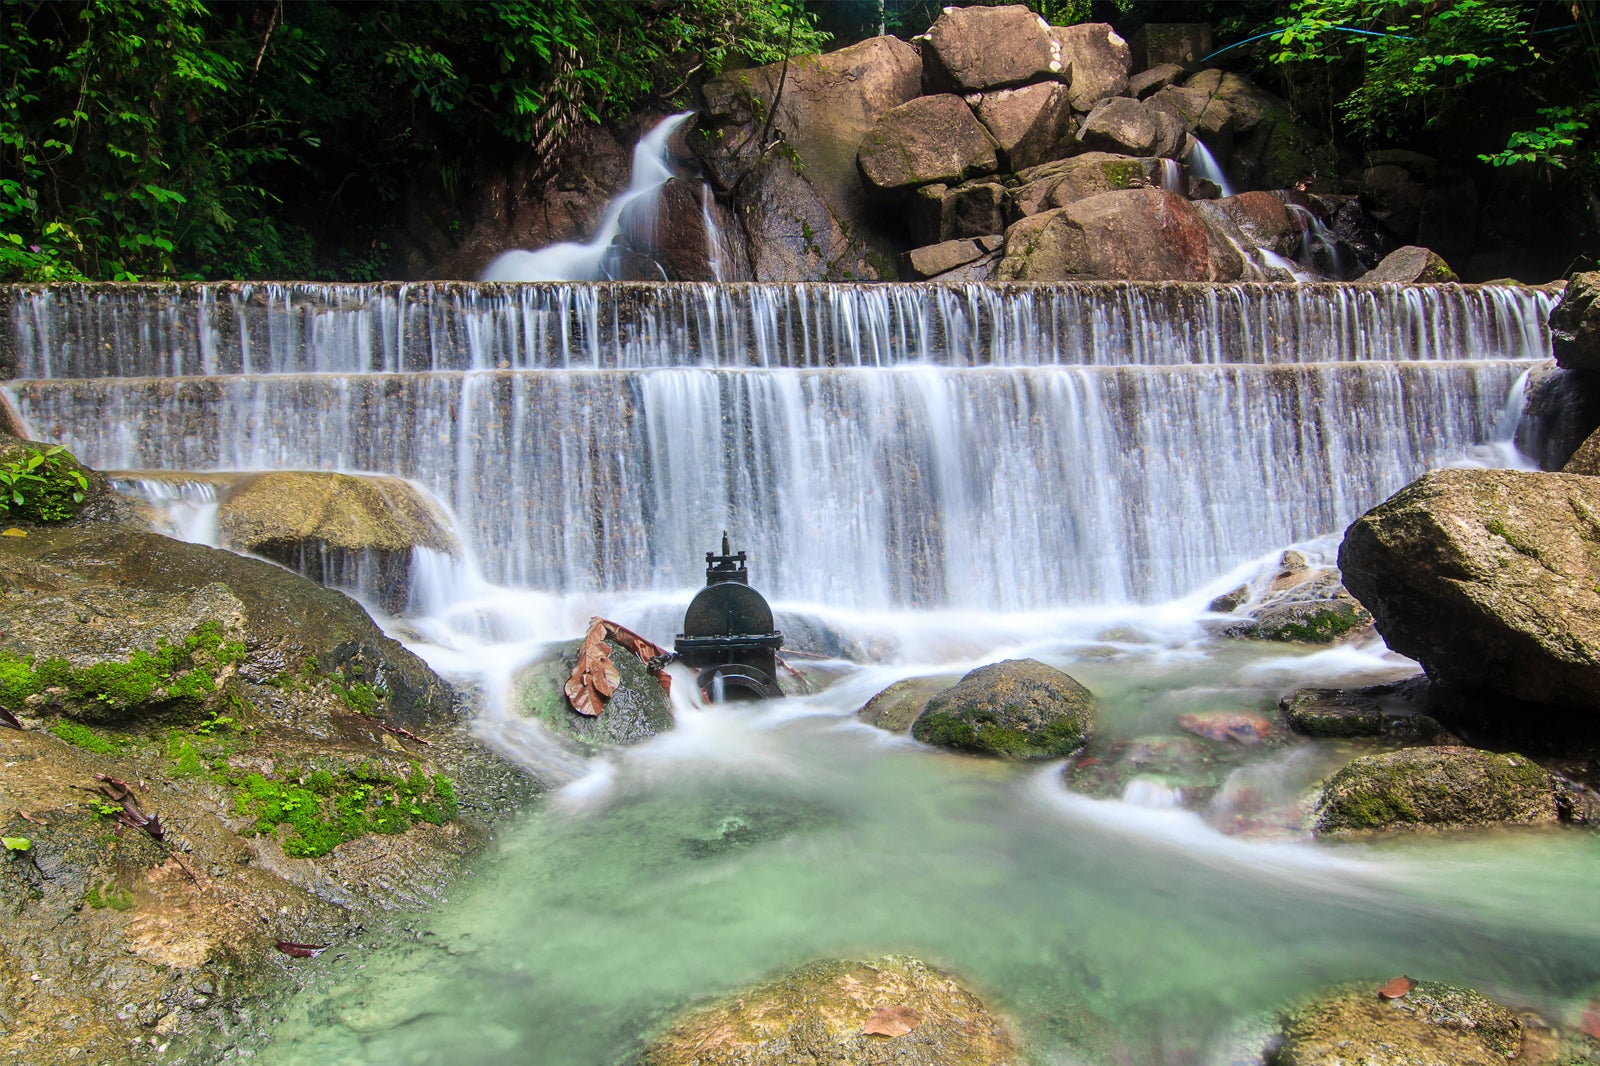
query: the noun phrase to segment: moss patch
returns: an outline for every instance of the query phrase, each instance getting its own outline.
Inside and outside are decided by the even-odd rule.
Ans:
[[[67,720],[60,720],[51,724],[49,731],[58,738],[76,746],[97,754],[110,755],[118,753],[125,742],[105,737],[79,722]]]
[[[1332,833],[1426,826],[1449,827],[1552,823],[1558,819],[1552,779],[1542,768],[1524,756],[1492,753],[1464,747],[1411,748],[1357,758],[1329,778],[1323,787],[1315,824],[1317,833]]]
[[[371,833],[400,834],[419,821],[437,825],[454,820],[458,812],[453,784],[447,776],[426,774],[413,762],[409,776],[399,776],[367,763],[353,768],[301,770],[287,769],[272,779],[259,772],[229,779],[236,788],[235,805],[238,813],[255,816],[254,832],[271,835],[287,825],[282,841],[284,851],[294,857],[311,858],[326,854],[339,844]]]

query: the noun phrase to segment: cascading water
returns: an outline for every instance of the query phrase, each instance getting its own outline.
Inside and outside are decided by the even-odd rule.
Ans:
[[[1191,138],[1191,144],[1184,160],[1191,170],[1197,177],[1210,181],[1216,185],[1224,197],[1233,196],[1237,191],[1229,180],[1222,166],[1202,140],[1198,138]]]
[[[673,175],[666,156],[666,146],[671,136],[693,113],[687,112],[671,116],[657,125],[635,145],[630,182],[625,192],[609,203],[594,235],[587,243],[563,242],[534,251],[512,250],[499,255],[485,270],[483,280],[489,282],[523,282],[593,280],[606,277],[605,262],[620,228],[624,211],[654,194]]]
[[[1099,799],[1066,790],[1058,763],[1039,770],[941,754],[855,723],[855,710],[890,683],[1028,655],[1068,670],[1094,692],[1105,750],[1193,748],[1178,719],[1210,710],[1271,716],[1289,688],[1400,679],[1416,669],[1371,638],[1318,651],[1211,638],[1204,624],[1209,599],[1254,577],[1268,583],[1281,546],[1331,533],[1432,463],[1500,463],[1522,372],[1548,354],[1546,293],[1509,287],[1269,285],[223,285],[13,290],[16,379],[4,387],[37,438],[62,441],[95,467],[169,471],[124,479],[186,514],[202,540],[217,470],[307,466],[409,476],[453,508],[467,556],[416,553],[407,620],[393,629],[442,673],[476,683],[480,735],[560,790],[500,836],[476,875],[398,938],[369,931],[345,957],[308,960],[307,990],[274,1014],[271,1045],[249,1051],[269,1065],[634,1061],[642,1041],[684,1005],[815,958],[910,952],[947,966],[984,990],[1041,1063],[1084,1061],[1076,1037],[1094,1032],[1111,1060],[1168,1066],[1249,1062],[1238,1037],[1293,997],[1343,981],[1402,972],[1479,988],[1560,1017],[1600,978],[1600,919],[1590,905],[1600,860],[1588,838],[1560,833],[1333,848],[1296,840],[1286,810],[1355,749],[1311,743],[1269,751],[1201,791],[1153,765]],[[854,648],[826,691],[762,706],[704,703],[685,676],[673,688],[677,728],[646,744],[585,761],[514,713],[517,669],[600,614],[669,642],[714,536],[726,526],[775,604]],[[1220,831],[1266,822],[1278,835],[1267,842]],[[1300,546],[1326,562],[1333,538]]]

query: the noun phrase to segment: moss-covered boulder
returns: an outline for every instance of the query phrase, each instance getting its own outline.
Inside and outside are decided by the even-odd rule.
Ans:
[[[1358,757],[1327,779],[1320,789],[1312,828],[1319,834],[1423,828],[1465,828],[1504,825],[1553,824],[1559,820],[1555,782],[1545,770],[1522,755],[1493,753],[1461,745],[1416,748]]]
[[[812,963],[689,1014],[650,1044],[641,1059],[642,1066],[816,1066],[823,1063],[868,1066],[1002,1066],[1019,1061],[1015,1043],[1002,1022],[988,1011],[980,999],[951,977],[909,956],[889,956],[869,962],[825,961]]]
[[[1383,735],[1386,727],[1386,720],[1377,702],[1368,697],[1338,689],[1318,688],[1305,688],[1291,692],[1279,701],[1279,709],[1290,728],[1297,733],[1317,737],[1366,737]]]
[[[274,559],[321,585],[352,588],[374,596],[386,610],[397,613],[406,606],[413,549],[422,548],[456,556],[461,547],[441,509],[409,483],[395,477],[312,471],[275,471],[247,477],[232,487],[218,508],[218,526],[225,546]]]
[[[1348,1066],[1355,1063],[1389,1066],[1504,1066],[1508,1062],[1549,1062],[1544,1056],[1523,1056],[1524,1025],[1513,1011],[1473,991],[1429,982],[1418,983],[1399,998],[1381,998],[1376,991],[1384,983],[1376,980],[1363,985],[1342,987],[1285,1016],[1282,1026],[1282,1042],[1271,1061],[1276,1066]]]
[[[931,698],[948,688],[958,680],[953,675],[905,678],[892,684],[871,698],[857,713],[861,721],[887,731],[901,733],[906,732],[923,712]]]
[[[1067,674],[1034,660],[1011,660],[981,667],[965,675],[959,683],[933,696],[912,727],[912,736],[921,742],[967,752],[1018,759],[1065,757],[1082,746],[1092,733],[1095,722],[1095,702],[1092,693]]]
[[[596,754],[607,747],[635,744],[671,728],[675,725],[669,695],[638,656],[611,640],[606,642],[621,680],[600,715],[591,717],[575,712],[563,689],[577,661],[584,641],[576,640],[562,644],[518,671],[512,679],[512,707],[517,714],[538,721],[586,755]]]

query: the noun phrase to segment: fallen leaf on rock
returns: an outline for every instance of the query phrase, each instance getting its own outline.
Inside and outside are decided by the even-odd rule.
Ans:
[[[879,1035],[887,1037],[897,1037],[908,1033],[919,1026],[922,1020],[921,1015],[915,1009],[904,1006],[893,1006],[876,1009],[868,1018],[863,1027],[863,1034],[868,1035]]]
[[[1394,978],[1382,985],[1377,991],[1378,998],[1395,999],[1401,998],[1408,994],[1417,983],[1405,975]]]
[[[28,536],[27,532],[15,527],[10,527],[0,532],[0,536],[15,537],[19,538]]]
[[[592,618],[573,670],[564,687],[565,693],[574,710],[586,716],[595,717],[603,711],[605,702],[615,691],[621,677],[612,661],[610,651],[606,644],[606,629],[603,619]]]
[[[1578,1027],[1580,1031],[1595,1039],[1600,1041],[1600,1000],[1594,1000],[1588,1005],[1581,1018]]]
[[[31,823],[48,827],[49,823],[28,811],[19,808],[16,813],[25,820]]]
[[[1207,712],[1179,715],[1176,720],[1178,727],[1206,739],[1217,741],[1233,741],[1248,744],[1252,744],[1267,736],[1271,730],[1271,723],[1257,715],[1229,712]]]
[[[21,730],[25,728],[18,718],[8,709],[0,706],[0,722],[13,728]]]
[[[317,945],[278,941],[275,945],[278,950],[287,955],[298,958],[310,958],[318,956],[327,949],[329,945]]]

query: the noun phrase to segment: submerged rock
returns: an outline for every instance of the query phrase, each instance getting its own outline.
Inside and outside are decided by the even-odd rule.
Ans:
[[[515,672],[511,684],[513,710],[524,717],[534,719],[569,741],[585,755],[595,755],[606,747],[639,743],[673,727],[675,723],[668,694],[637,655],[613,641],[605,641],[621,680],[600,715],[592,717],[578,714],[567,699],[564,688],[584,641],[576,640],[561,645],[543,657]]]
[[[1294,732],[1317,737],[1340,737],[1379,736],[1385,732],[1385,716],[1376,701],[1364,696],[1338,689],[1318,688],[1303,688],[1284,696],[1278,705],[1287,724]]]
[[[311,471],[275,471],[242,478],[225,496],[218,509],[218,524],[225,546],[271,558],[324,586],[346,586],[374,593],[387,610],[397,614],[406,604],[413,548],[424,548],[456,556],[462,550],[445,513],[410,484],[396,477]]]
[[[1555,781],[1546,771],[1524,756],[1492,753],[1465,746],[1418,747],[1359,757],[1328,778],[1321,790],[1312,828],[1319,834],[1426,827],[1447,828],[1550,824],[1558,820]]]
[[[1347,587],[1372,612],[1389,648],[1419,661],[1431,679],[1443,686],[1530,702],[1600,710],[1600,527],[1600,483],[1585,476],[1483,469],[1452,469],[1430,472],[1358,520],[1348,529],[1338,557]]]
[[[857,713],[862,722],[892,732],[906,732],[923,712],[931,698],[955,684],[958,679],[949,675],[942,676],[906,678],[892,684],[871,698]]]
[[[1399,998],[1384,998],[1377,995],[1378,981],[1338,990],[1288,1015],[1282,1023],[1282,1043],[1272,1060],[1275,1066],[1346,1066],[1356,1063],[1390,1066],[1502,1066],[1509,1061],[1550,1061],[1541,1056],[1524,1058],[1524,1024],[1512,1010],[1471,990],[1421,981]]]
[[[957,684],[935,695],[912,726],[912,737],[927,744],[970,752],[1012,758],[1053,758],[1066,756],[1081,747],[1093,731],[1095,720],[1094,695],[1068,675],[1035,660],[1008,660],[971,671]]]
[[[1015,1042],[1001,1021],[989,1012],[979,998],[948,975],[908,956],[888,956],[869,962],[817,961],[688,1014],[650,1044],[641,1057],[642,1066],[815,1066],[826,1063],[896,1066],[1006,1066],[1019,1060]]]

